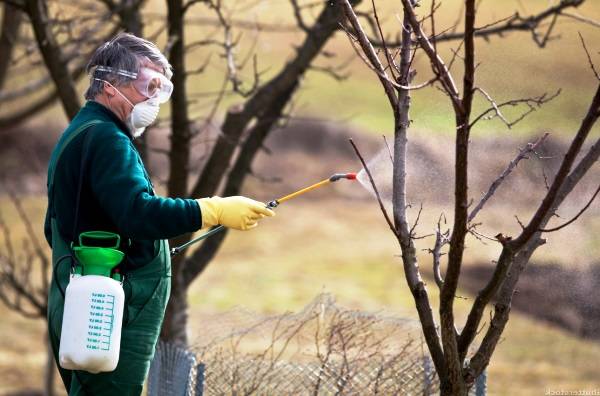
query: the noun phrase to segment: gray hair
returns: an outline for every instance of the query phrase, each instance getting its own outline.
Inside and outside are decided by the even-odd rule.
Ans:
[[[101,46],[95,51],[86,67],[86,71],[90,77],[90,85],[84,95],[87,100],[92,100],[103,91],[103,82],[98,80],[105,80],[115,86],[125,85],[134,80],[144,61],[149,61],[158,66],[163,68],[164,73],[169,79],[172,74],[171,66],[166,58],[154,43],[129,33],[120,33],[112,39]]]

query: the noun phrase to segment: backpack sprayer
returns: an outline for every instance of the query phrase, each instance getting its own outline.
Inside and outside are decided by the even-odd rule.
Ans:
[[[337,181],[341,179],[356,180],[356,173],[336,173],[329,178],[285,196],[271,201],[266,204],[266,207],[270,209],[274,209],[284,202],[313,190]],[[171,256],[174,256],[178,254],[183,250],[189,247],[189,246],[207,238],[223,230],[226,227],[220,225],[200,236],[191,240],[188,242],[179,246],[172,248],[170,252]]]

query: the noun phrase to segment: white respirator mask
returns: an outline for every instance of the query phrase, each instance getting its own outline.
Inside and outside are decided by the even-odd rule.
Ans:
[[[168,101],[173,89],[173,85],[169,79],[160,73],[148,68],[142,68],[139,73],[131,73],[128,77],[137,78],[133,82],[135,89],[149,99],[134,105],[130,100],[108,81],[96,78],[94,79],[105,82],[115,89],[132,107],[132,110],[125,122],[135,138],[141,136],[147,127],[155,121],[158,115],[161,103]],[[114,72],[112,68],[99,66],[96,70]],[[121,74],[125,72],[120,70],[116,73]]]
[[[126,123],[132,132],[133,136],[136,138],[142,135],[147,126],[151,125],[156,119],[159,113],[160,105],[156,99],[151,98],[132,106],[132,110],[126,121]]]

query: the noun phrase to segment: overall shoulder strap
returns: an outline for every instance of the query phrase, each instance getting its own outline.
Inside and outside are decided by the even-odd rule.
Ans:
[[[53,163],[51,164],[52,168],[50,171],[48,183],[48,205],[50,212],[51,218],[55,218],[54,203],[54,181],[57,165],[65,149],[76,137],[80,135],[90,127],[103,122],[99,120],[90,120],[82,124],[70,134],[60,147]],[[77,199],[74,228],[76,228],[77,224],[79,200],[82,179],[80,175],[78,184]],[[84,149],[82,155],[82,159],[80,167],[82,167],[84,162],[85,156],[87,153],[87,135],[84,144]],[[80,168],[80,173],[83,171]]]
[[[99,120],[90,120],[80,125],[76,130],[71,133],[59,149],[49,176],[48,188],[50,192],[53,187],[54,183],[54,179],[56,171],[56,167],[62,154],[71,141],[72,141],[89,127],[103,122]]]

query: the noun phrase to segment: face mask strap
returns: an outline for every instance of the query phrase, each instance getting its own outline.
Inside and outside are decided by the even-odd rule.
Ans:
[[[121,91],[109,82],[105,80],[97,78],[94,78],[94,80],[95,80],[107,83],[109,85],[117,91],[127,102],[132,108],[135,107],[133,103],[123,94],[120,92]]]

